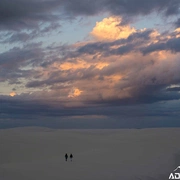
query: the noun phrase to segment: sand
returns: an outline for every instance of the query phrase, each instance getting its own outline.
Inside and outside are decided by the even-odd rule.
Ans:
[[[169,175],[180,163],[180,129],[176,128],[156,129],[130,129],[108,130],[63,130],[33,127],[26,127],[22,128],[16,128],[0,130],[0,180],[83,180],[147,180],[154,179],[163,180],[168,179]],[[74,155],[72,163],[69,158],[67,162],[66,162],[64,157],[65,153]]]

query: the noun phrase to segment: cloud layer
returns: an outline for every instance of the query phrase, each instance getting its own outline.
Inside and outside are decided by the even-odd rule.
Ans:
[[[49,22],[51,23],[57,21],[58,19],[70,17],[75,16],[85,15],[87,16],[92,15],[96,15],[100,13],[105,11],[110,13],[113,15],[130,16],[132,17],[138,15],[145,15],[149,14],[153,12],[162,12],[164,16],[170,16],[175,15],[179,13],[179,9],[180,3],[178,0],[153,0],[148,2],[141,0],[137,0],[136,2],[133,0],[123,1],[125,0],[98,0],[94,1],[84,0],[85,1],[77,0],[72,0],[68,1],[62,0],[51,0],[43,1],[39,0],[35,1],[35,0],[30,1],[18,0],[10,1],[12,0],[2,0],[0,3],[0,29],[6,29],[19,30],[23,28],[37,28],[41,22]]]
[[[132,118],[136,113],[135,104],[139,109],[138,116],[143,116],[141,105],[145,104],[150,107],[159,107],[159,103],[171,103],[175,101],[179,102],[180,96],[179,92],[180,88],[180,40],[179,19],[174,17],[179,15],[180,0],[153,0],[149,2],[142,0],[137,0],[135,4],[133,0],[124,1],[122,0],[111,1],[107,0],[85,1],[74,0],[70,1],[58,0],[48,1],[30,1],[14,0],[13,2],[2,0],[0,3],[0,42],[6,45],[0,55],[0,82],[2,87],[8,86],[3,91],[9,90],[5,93],[1,92],[0,99],[3,105],[0,111],[3,118],[7,119],[11,119],[13,114],[17,117],[27,118],[29,114],[48,117],[53,116],[69,117],[80,116],[87,117],[91,116],[107,118],[114,114],[115,118],[120,117]],[[53,36],[53,33],[60,33],[63,22],[69,22],[80,17],[98,16],[102,13],[107,13],[109,16],[97,22],[94,27],[89,31],[88,40],[84,40],[80,42],[68,44],[57,42],[47,42],[46,36]],[[164,31],[154,28],[137,28],[131,24],[138,18],[153,13],[159,13],[161,18],[172,18],[171,27],[168,31]],[[161,111],[161,114],[148,113],[146,108],[144,116],[164,116],[165,111]],[[169,116],[179,117],[179,111],[175,109],[170,111]],[[126,111],[126,107],[130,107],[133,113],[131,117]]]

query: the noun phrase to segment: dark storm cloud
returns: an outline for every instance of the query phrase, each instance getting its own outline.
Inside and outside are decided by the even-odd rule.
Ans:
[[[40,63],[44,56],[44,54],[41,48],[40,47],[41,44],[37,43],[33,43],[25,46],[23,48],[15,47],[6,52],[0,54],[0,73],[1,81],[8,81],[6,80],[12,81],[21,77],[25,77],[24,78],[29,76],[33,73],[35,73],[35,71],[33,69],[29,70],[25,70],[20,68],[25,67],[29,65],[33,66],[34,65]]]
[[[23,115],[27,116],[32,115],[32,116],[36,115],[53,116],[65,116],[84,115],[93,114],[93,112],[92,112],[87,109],[87,112],[85,109],[87,108],[81,107],[80,109],[74,108],[68,108],[64,107],[64,102],[62,101],[53,101],[49,100],[48,102],[41,100],[29,100],[25,99],[26,97],[22,95],[21,97],[17,98],[13,98],[5,96],[0,96],[0,100],[2,107],[0,110],[0,114],[9,115],[15,115],[13,116],[19,115]]]
[[[178,18],[178,19],[175,23],[175,25],[177,28],[180,27],[180,18]]]
[[[33,28],[37,28],[39,24],[38,23],[42,21],[47,22],[56,20],[58,18],[57,15],[53,15],[53,14],[52,10],[57,9],[55,8],[59,5],[59,1],[43,1],[37,0],[39,1],[35,1],[13,0],[15,1],[7,0],[3,0],[1,1],[0,2],[0,27],[1,29],[5,29],[20,30],[24,28],[30,29]]]
[[[61,60],[60,58],[56,58],[60,55],[62,55],[68,51],[69,51],[69,47],[64,45],[61,45],[57,47],[52,46],[43,48],[41,43],[30,43],[20,47],[15,47],[11,49],[0,54],[0,81],[2,82],[9,81],[12,85],[14,81],[15,84],[19,82],[18,78],[26,78],[28,79],[32,77],[33,78],[37,79],[41,78],[42,74],[43,73],[39,70],[35,70],[34,67],[46,68],[50,65],[55,62],[60,62]],[[50,79],[54,79],[52,83],[51,84],[58,82],[58,76],[59,74],[59,77],[61,72],[56,69],[51,73]],[[16,35],[12,37],[16,38],[13,40],[12,38],[12,41],[17,41]],[[67,77],[61,80],[63,82],[67,81]],[[41,85],[46,83],[41,82]],[[21,33],[19,33],[18,36],[20,35],[21,37]],[[72,76],[69,78],[73,78]]]
[[[150,53],[155,51],[164,50],[168,50],[174,52],[174,53],[179,52],[180,52],[180,38],[173,38],[171,39],[170,39],[166,42],[162,42],[164,43],[160,42],[151,44],[148,46],[144,48],[143,48],[142,52],[145,54]]]
[[[37,59],[43,56],[44,55],[41,48],[40,49],[41,43],[32,43],[34,44],[30,44],[23,47],[22,48],[16,47],[13,48],[8,51],[4,52],[0,54],[0,66],[8,67],[9,68],[13,68],[17,67],[15,66],[26,65],[33,60]],[[19,64],[25,62],[26,62],[27,60],[27,64]]]
[[[179,100],[180,98],[180,94],[177,92],[172,93],[168,93],[164,90],[166,86],[167,85],[153,85],[155,86],[145,85],[147,86],[140,87],[136,87],[130,92],[132,96],[133,97],[117,98],[117,96],[113,96],[106,99],[101,98],[94,100],[90,100],[84,103],[90,104],[88,103],[92,104],[101,105],[101,104],[109,106],[118,106],[131,105],[146,104],[150,104],[159,102],[175,100]]]
[[[94,54],[98,52],[101,52],[109,50],[109,48],[111,44],[110,43],[106,43],[98,42],[97,43],[93,43],[87,44],[79,48],[78,51],[81,55],[81,53],[84,54],[86,53],[90,54]]]
[[[68,0],[70,1],[62,0],[51,0],[43,1],[39,0],[35,1],[35,0],[30,1],[18,0],[0,0],[0,28],[6,30],[6,29],[13,30],[20,30],[24,28],[31,29],[38,28],[40,22],[55,22],[59,19],[63,18],[76,16],[81,15],[93,15],[97,14],[101,12],[109,12],[114,15],[134,16],[137,15],[145,15],[150,13],[154,11],[159,12],[163,12],[167,16],[177,14],[179,13],[180,2],[177,0],[153,0],[149,1],[139,0],[133,1],[135,0],[126,0],[128,1],[120,0],[96,0],[91,1],[87,0]]]
[[[151,13],[152,11],[161,12],[159,11],[164,11],[167,16],[170,15],[175,14],[178,12],[178,8],[180,4],[178,0],[168,1],[170,0],[157,0],[147,1],[149,2],[142,0],[130,0],[126,1],[120,0],[107,0],[107,6],[113,14],[120,15],[118,14],[133,15],[140,15],[138,14],[145,15]]]
[[[134,48],[135,44],[129,44],[115,49],[110,50],[110,52],[109,53],[106,53],[105,54],[105,55],[109,55],[109,54],[110,53],[111,55],[123,55],[123,54],[131,52]]]
[[[12,33],[9,37],[2,41],[2,43],[9,43],[9,44],[17,42],[26,42],[31,40],[36,37],[35,33],[33,36],[33,34],[29,34],[24,32],[21,33]]]
[[[54,71],[50,73],[49,74],[48,78],[44,80],[39,80],[31,81],[26,84],[26,87],[31,88],[38,87],[42,87],[46,85],[50,85],[50,86],[55,84],[62,83],[71,82],[79,80],[83,80],[92,79],[99,71],[93,66],[90,67],[86,69],[76,69],[78,70],[71,72],[73,71],[69,70],[65,71],[66,76],[65,74],[64,76],[64,71],[58,70],[59,71]],[[80,78],[78,74],[78,73],[80,72],[83,74]]]
[[[27,115],[31,114],[33,115],[62,116],[73,116],[78,115],[76,116],[85,115],[95,115],[93,114],[100,115],[108,115],[114,116],[119,115],[119,113],[123,115],[128,115],[128,110],[132,108],[134,112],[139,108],[135,106],[130,106],[125,111],[123,107],[123,105],[121,108],[116,106],[112,107],[107,106],[101,107],[87,107],[89,108],[83,107],[84,106],[78,108],[74,107],[65,107],[62,101],[50,101],[47,103],[46,101],[34,100],[27,100],[14,98],[10,97],[2,96],[0,98],[1,104],[3,104],[2,108],[0,109],[0,113],[2,114],[6,114],[21,115],[19,114]],[[146,106],[141,106],[142,109],[144,109],[142,114],[139,110],[136,114],[138,117],[140,114],[145,115],[149,115],[153,113],[148,113],[148,109],[144,108]],[[159,109],[157,112],[154,108],[153,112],[155,116],[159,113],[160,116]],[[117,112],[120,109],[124,110],[121,112]],[[130,114],[129,114],[130,117],[132,115]],[[107,109],[106,110],[106,111],[103,110]]]
[[[41,31],[41,33],[47,33],[52,31],[60,27],[60,24],[53,22],[55,23],[50,23],[48,26],[44,27]],[[60,31],[59,32],[60,34]]]
[[[77,108],[69,107],[64,107],[60,101],[50,103],[47,104],[45,101],[20,100],[1,96],[0,100],[2,107],[0,110],[0,128],[6,128],[24,126],[43,126],[57,128],[136,128],[159,127],[171,127],[180,126],[179,117],[180,117],[180,113],[179,109],[177,105],[172,103],[168,104],[164,103],[160,104],[147,104],[132,106],[109,106],[82,107]]]
[[[127,16],[127,15],[131,16],[138,15],[146,15],[154,11],[159,12],[164,12],[166,16],[173,15],[179,13],[179,9],[180,3],[178,0],[171,0],[173,1],[165,0],[153,0],[146,2],[148,1],[140,0],[126,0],[128,1],[120,0],[108,0],[88,1],[90,0],[83,1],[79,0],[73,1],[75,0],[71,0],[67,2],[69,3],[64,3],[65,7],[65,8],[68,12],[72,12],[73,14],[82,15],[92,15],[101,11],[106,11],[110,12],[114,15],[123,15]]]

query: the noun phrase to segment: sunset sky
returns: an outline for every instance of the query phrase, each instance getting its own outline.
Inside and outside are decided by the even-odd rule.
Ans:
[[[56,128],[137,128],[160,127],[180,127],[180,0],[59,0],[0,0],[0,127],[4,128],[20,126],[44,126]]]

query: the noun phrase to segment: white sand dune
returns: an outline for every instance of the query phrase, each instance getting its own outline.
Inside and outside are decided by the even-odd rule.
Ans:
[[[180,140],[180,129],[176,128],[166,129],[148,129],[134,130],[136,129],[122,130],[56,130],[45,128],[40,128],[32,127],[30,128],[19,128],[0,130],[0,180],[83,180],[112,180],[159,179],[168,179],[168,175],[180,164]],[[65,153],[73,153],[74,157],[73,162],[65,162],[64,157]]]

